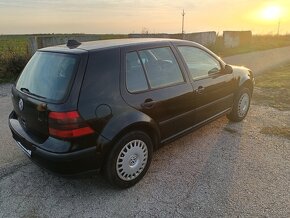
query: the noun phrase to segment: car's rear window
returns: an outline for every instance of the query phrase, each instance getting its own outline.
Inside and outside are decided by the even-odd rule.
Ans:
[[[36,52],[31,59],[24,69],[17,82],[16,87],[17,89],[48,100],[58,101],[62,100],[65,96],[70,87],[71,82],[74,77],[76,71],[78,66],[78,55],[72,55],[59,53],[47,52]]]

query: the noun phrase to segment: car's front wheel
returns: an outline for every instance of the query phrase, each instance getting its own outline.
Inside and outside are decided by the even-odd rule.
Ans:
[[[123,136],[115,145],[109,155],[106,164],[105,169],[106,175],[110,183],[121,188],[126,188],[130,187],[134,185],[139,181],[140,181],[147,171],[150,165],[152,157],[153,150],[153,146],[152,141],[149,136],[145,133],[140,131],[133,131]]]
[[[245,87],[241,89],[234,100],[234,103],[231,111],[227,116],[228,119],[234,122],[239,122],[243,120],[246,116],[248,112],[250,106],[251,100],[251,93],[249,89]]]

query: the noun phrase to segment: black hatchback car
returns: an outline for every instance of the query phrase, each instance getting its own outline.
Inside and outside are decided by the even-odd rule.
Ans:
[[[251,71],[243,67],[231,66],[226,64],[212,52],[197,43],[181,40],[159,39],[122,39],[79,43],[75,41],[69,41],[67,45],[45,48],[37,51],[26,66],[12,90],[12,99],[14,108],[9,117],[9,126],[18,145],[32,160],[44,167],[61,174],[73,174],[93,170],[102,170],[112,184],[124,188],[132,186],[142,178],[148,169],[151,161],[153,151],[163,144],[176,138],[225,114],[231,121],[240,121],[244,119],[249,109],[253,89],[254,79]]]

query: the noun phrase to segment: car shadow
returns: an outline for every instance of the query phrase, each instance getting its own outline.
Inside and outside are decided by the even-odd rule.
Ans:
[[[213,203],[219,208],[224,209],[229,203],[229,199],[234,173],[237,173],[236,164],[239,154],[244,127],[243,122],[237,124],[228,122],[225,118],[221,118],[216,121],[193,132],[159,149],[154,155],[150,169],[144,178],[137,184],[129,189],[121,190],[112,186],[100,175],[85,175],[66,178],[46,171],[33,164],[21,167],[18,171],[0,180],[1,190],[1,198],[6,199],[4,203],[14,201],[15,197],[20,202],[18,206],[9,206],[9,210],[35,210],[42,207],[42,211],[38,211],[38,215],[61,211],[74,210],[75,216],[82,215],[82,211],[87,210],[101,211],[106,212],[107,216],[127,214],[145,216],[153,215],[159,212],[159,207],[165,207],[172,214],[176,213],[191,216],[194,212],[197,216],[200,211],[213,210]]]

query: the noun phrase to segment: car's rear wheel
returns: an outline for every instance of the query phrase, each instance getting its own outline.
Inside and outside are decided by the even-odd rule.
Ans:
[[[121,188],[127,188],[134,185],[141,180],[146,173],[150,165],[152,157],[153,148],[152,141],[149,136],[145,133],[140,131],[133,131],[123,136],[115,145],[109,155],[106,164],[105,169],[106,175],[110,183]]]
[[[251,100],[251,93],[249,89],[245,87],[241,89],[234,100],[234,103],[233,107],[231,111],[227,116],[228,119],[235,122],[239,122],[243,120],[246,116],[248,112],[250,106]]]

